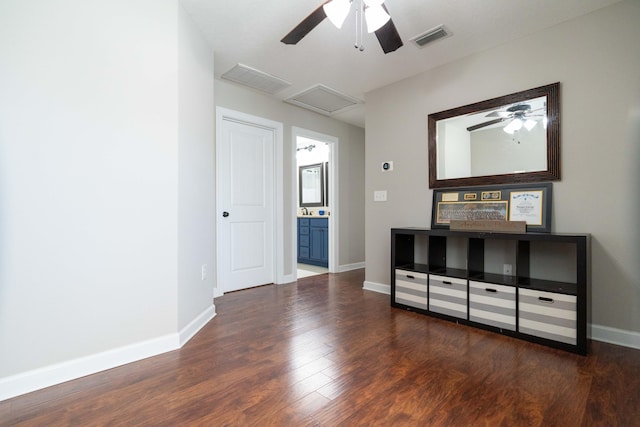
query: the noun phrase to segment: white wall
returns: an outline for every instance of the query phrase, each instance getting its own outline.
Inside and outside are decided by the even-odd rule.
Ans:
[[[471,176],[472,172],[472,159],[471,134],[466,129],[462,129],[445,123],[444,126],[437,126],[443,130],[442,135],[438,136],[437,146],[438,168],[438,179],[448,179]],[[437,129],[438,134],[441,129]],[[441,143],[446,140],[446,144]]]
[[[594,325],[592,333],[596,338],[615,335],[640,346],[640,234],[638,226],[638,208],[640,117],[640,59],[635,41],[640,40],[640,1],[625,1],[544,31],[464,59],[367,94],[366,160],[366,278],[368,282],[388,285],[390,281],[390,228],[400,226],[430,226],[432,193],[428,188],[427,143],[427,118],[428,114],[559,81],[561,85],[561,150],[562,180],[554,184],[552,226],[555,232],[592,233],[592,283],[589,319]],[[389,203],[372,202],[372,191],[387,188]],[[379,161],[394,160],[394,173],[388,174],[379,173]]]
[[[207,103],[178,95],[178,68],[197,74],[187,58],[178,59],[178,0],[115,0],[107,2],[87,2],[83,0],[3,0],[0,4],[0,350],[0,399],[16,394],[177,347],[180,328],[211,302],[211,292],[191,291],[183,269],[212,258],[213,242],[192,242],[189,229],[177,219],[193,217],[192,210],[210,206],[194,203],[186,193],[190,181],[211,171],[213,163],[197,165],[196,172],[186,172],[182,160],[211,152],[211,147],[198,148],[209,135],[205,118],[195,119],[199,131],[192,142],[186,130],[190,125],[183,113]],[[201,60],[210,61],[201,45],[195,47]],[[197,190],[202,194],[212,186],[206,183]],[[202,66],[201,75],[210,71],[211,63]],[[178,245],[179,233],[188,235]],[[207,233],[207,221],[198,219]],[[206,82],[188,86],[212,86]],[[191,43],[181,39],[181,48]]]
[[[298,127],[338,138],[339,162],[339,229],[340,236],[338,268],[364,262],[364,129],[282,102],[258,92],[223,80],[215,79],[216,105],[249,114],[280,122],[284,124],[284,207],[294,206],[296,202],[296,183],[291,178],[295,163],[293,156],[295,143],[292,139],[292,126]],[[295,211],[285,210],[285,221],[284,251],[285,260],[284,275],[292,274],[293,266],[292,261],[295,248],[291,248],[292,235],[290,226],[295,220]]]
[[[213,52],[184,9],[180,6],[178,20],[178,57],[179,61],[178,80],[179,87],[178,158],[178,320],[178,327],[181,331],[195,318],[211,309],[216,274],[214,252],[215,243],[214,150],[214,63]],[[206,279],[202,281],[202,268],[204,264]]]
[[[546,170],[546,138],[546,129],[539,124],[529,131],[524,128],[510,135],[503,131],[503,127],[475,131],[471,133],[471,176],[476,176],[511,173],[515,171],[537,171]]]

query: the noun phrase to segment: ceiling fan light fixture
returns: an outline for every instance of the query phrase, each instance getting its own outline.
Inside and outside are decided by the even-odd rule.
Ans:
[[[351,4],[349,0],[333,0],[322,6],[326,15],[332,23],[335,26],[340,29],[349,13]]]
[[[379,5],[369,5],[367,2],[367,6],[365,10],[365,17],[367,25],[367,29],[368,33],[373,33],[379,29],[388,22],[391,18],[389,14],[385,11],[381,4]]]
[[[536,126],[537,122],[531,119],[527,119],[524,124],[524,127],[529,131],[530,131]]]
[[[355,10],[355,47],[364,52],[364,33],[366,24],[369,33],[374,32],[382,50],[386,54],[393,52],[403,46],[403,42],[385,5],[383,0],[326,0],[281,39],[280,41],[287,45],[295,45],[327,18],[331,21],[333,25],[340,29],[349,15],[352,6]]]
[[[502,129],[507,133],[512,134],[522,128],[523,124],[522,120],[518,118],[515,118],[506,126]]]

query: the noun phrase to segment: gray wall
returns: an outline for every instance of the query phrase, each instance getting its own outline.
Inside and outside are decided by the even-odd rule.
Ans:
[[[292,126],[302,128],[338,138],[339,162],[339,210],[338,215],[339,227],[338,268],[364,262],[364,164],[365,160],[364,129],[282,102],[258,92],[223,80],[215,80],[215,101],[218,106],[280,122],[284,125],[284,202],[286,208],[296,201],[296,183],[291,181],[292,171],[295,166],[295,159],[292,155],[294,142],[292,138]],[[292,274],[293,266],[291,260],[296,249],[291,244],[293,238],[290,225],[295,221],[295,213],[285,208],[284,252],[285,262],[284,275]]]
[[[561,140],[562,180],[554,184],[552,221],[554,232],[592,233],[592,282],[590,314],[594,335],[621,331],[637,338],[640,331],[640,262],[638,212],[640,116],[640,57],[637,46],[640,35],[640,1],[626,1],[538,33],[388,86],[367,94],[366,149],[366,281],[376,284],[390,284],[390,261],[389,228],[399,226],[430,226],[432,193],[428,188],[427,143],[427,114],[559,81],[561,85]],[[373,202],[373,190],[388,190],[388,203]],[[394,160],[394,172],[380,173],[380,161]]]

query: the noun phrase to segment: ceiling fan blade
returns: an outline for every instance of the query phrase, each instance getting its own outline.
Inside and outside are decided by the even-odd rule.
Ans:
[[[295,45],[320,23],[327,17],[323,7],[327,3],[331,0],[328,0],[319,7],[304,19],[285,36],[281,40],[282,43]]]
[[[467,126],[467,131],[471,132],[485,127],[505,121],[508,118],[501,118],[494,119],[486,122],[475,125],[468,127]]]
[[[387,23],[374,32],[385,54],[392,52],[403,46],[403,43],[397,30],[391,18]],[[389,14],[388,10],[384,4],[382,4],[383,9]]]
[[[491,112],[492,113],[486,115],[485,117],[500,117],[504,118],[509,117],[512,113],[505,111],[497,111],[498,110]]]

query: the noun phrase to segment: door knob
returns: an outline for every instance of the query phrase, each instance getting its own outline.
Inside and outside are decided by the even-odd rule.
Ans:
[[[226,218],[227,217],[229,216],[229,212],[224,211],[222,215],[222,216]]]

